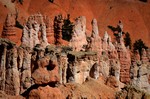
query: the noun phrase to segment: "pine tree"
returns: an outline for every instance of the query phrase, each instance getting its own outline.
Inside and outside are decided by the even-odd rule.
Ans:
[[[71,37],[72,39],[73,28],[73,24],[70,20],[70,15],[68,13],[67,19],[64,19],[64,24],[62,28],[62,38],[65,40],[70,41]]]
[[[128,47],[128,45],[131,50],[132,41],[131,43],[130,33],[129,35],[128,31],[126,34],[125,32],[124,43],[125,41],[125,46]]]
[[[53,3],[55,1],[53,0],[49,0],[49,2]]]
[[[138,50],[140,54],[141,55],[142,55],[142,51],[143,47],[145,49],[149,48],[145,45],[145,43],[140,39],[136,41],[135,42],[133,45],[134,50],[133,48],[134,51]]]

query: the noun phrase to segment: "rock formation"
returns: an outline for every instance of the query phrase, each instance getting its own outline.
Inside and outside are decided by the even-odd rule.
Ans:
[[[146,92],[150,92],[150,84],[149,86],[150,78],[150,51],[148,48],[147,50],[143,49],[142,54],[140,57],[138,50],[134,52],[131,57],[129,49],[125,47],[122,35],[122,30],[123,28],[121,22],[120,25],[121,30],[118,35],[117,42],[112,42],[111,38],[107,32],[104,33],[104,37],[102,39],[99,35],[97,22],[96,19],[93,19],[92,24],[92,32],[91,37],[86,37],[86,20],[83,16],[76,18],[72,38],[69,43],[69,46],[63,46],[64,42],[62,39],[62,31],[63,19],[61,15],[56,16],[54,20],[54,26],[52,26],[49,18],[38,13],[29,17],[27,22],[23,28],[22,43],[18,48],[14,43],[6,39],[0,39],[0,90],[4,92],[9,95],[20,95],[20,94],[26,98],[42,98],[46,99],[51,98],[58,99],[63,98],[61,99],[82,98],[95,98],[97,99],[110,97],[115,98],[114,93],[122,88],[123,84],[129,84],[140,87],[138,88]],[[125,97],[119,95],[122,94],[126,96],[130,89],[122,89],[125,90],[118,95],[119,98]],[[10,21],[6,22],[6,27],[14,27],[14,23],[10,23]],[[105,88],[112,90],[107,96]],[[6,16],[9,20],[10,16]],[[140,94],[142,98],[145,96]],[[105,93],[101,92],[102,89]],[[84,88],[88,90],[86,92]],[[98,91],[99,92],[92,91],[94,90]],[[90,89],[86,86],[91,87]]]
[[[128,98],[135,99],[149,99],[150,97],[150,95],[147,93],[140,90],[137,86],[132,85],[128,85],[126,86],[121,90],[123,91],[121,91],[116,94],[116,99],[126,99],[124,98],[130,99]]]
[[[104,51],[107,51],[108,49],[108,42],[109,36],[107,32],[108,31],[105,31],[104,36],[102,42],[102,47]]]
[[[43,47],[46,47],[48,44],[46,33],[46,26],[43,20],[43,16],[41,14],[37,14],[29,17],[26,25],[24,26],[23,31],[22,40],[22,44],[27,46],[31,48],[32,49],[35,45],[40,44],[42,44]]]
[[[119,21],[119,25],[118,25],[120,30],[117,32],[119,32],[117,38],[116,37],[117,41],[116,39],[117,43],[116,41],[117,44],[115,44],[116,49],[118,53],[118,57],[120,61],[120,69],[121,67],[120,72],[120,81],[124,83],[129,83],[130,79],[130,72],[131,58],[130,52],[128,48],[126,48],[124,42],[122,34],[123,30],[122,32],[123,28],[123,24]]]
[[[0,81],[0,90],[4,91],[6,94],[13,95],[19,95],[20,89],[20,84],[19,73],[17,65],[17,49],[14,43],[11,42],[5,39],[0,39],[0,53],[1,51],[0,56],[1,57],[0,64],[0,76],[1,74]]]
[[[149,68],[149,64],[150,64],[147,56],[145,55],[147,55],[145,49],[142,50],[142,54],[141,59],[139,54],[138,51],[135,52],[132,59],[131,72],[131,80],[133,85],[136,85],[141,89],[145,91],[146,91],[150,92],[149,87],[150,89],[149,80],[149,73],[150,69]]]
[[[57,83],[59,81],[58,66],[57,57],[54,55],[56,54],[48,55],[50,53],[47,53],[47,55],[44,55],[44,50],[43,50],[39,48],[36,49],[37,53],[37,56],[32,56],[34,57],[38,57],[35,60],[34,64],[32,68],[33,68],[32,77],[34,81],[34,83],[39,85],[53,83]]]
[[[65,53],[61,53],[58,57],[59,69],[60,79],[60,83],[63,84],[67,83],[67,78],[66,80],[67,76],[67,72],[68,62],[67,54]]]
[[[124,47],[119,46],[121,47],[117,48],[119,58],[120,62],[121,65],[119,66],[121,67],[120,74],[120,81],[124,83],[128,83],[130,80],[130,68],[131,62],[130,55],[130,51]]]
[[[102,55],[100,61],[100,66],[102,71],[101,71],[104,76],[105,77],[114,76],[117,81],[119,82],[120,80],[119,81],[120,77],[120,63],[118,55],[118,53],[115,47],[112,43],[111,41],[111,37],[108,35],[107,31],[105,31],[104,36],[102,40],[102,49],[103,47],[102,51]]]
[[[99,77],[99,66],[96,64],[98,63],[97,56],[95,52],[70,52],[68,55],[68,59],[69,65],[67,71],[67,78],[68,82],[74,82],[82,84],[84,81],[85,83],[86,78],[89,76],[96,79]]]
[[[48,43],[53,44],[56,42],[53,40],[55,40],[54,37],[54,30],[53,23],[49,17],[48,16],[44,16],[44,22],[46,26],[46,34],[48,42]]]
[[[5,21],[3,28],[2,34],[2,38],[6,38],[16,43],[17,43],[16,40],[16,31],[15,27],[16,23],[16,15],[14,14],[8,14]]]
[[[85,50],[84,47],[85,46],[87,45],[86,34],[86,18],[83,16],[79,16],[81,17],[76,18],[73,30],[72,40],[71,38],[69,46],[70,45],[72,48],[73,46],[73,51],[79,51],[83,50],[84,51]]]
[[[92,23],[92,33],[90,39],[88,43],[88,50],[97,52],[99,54],[97,54],[99,58],[101,55],[102,51],[102,47],[101,36],[100,38],[98,29],[97,20],[95,19],[93,19],[91,25]]]
[[[59,16],[55,16],[54,23],[54,30],[55,44],[57,45],[61,45],[62,36],[62,32],[63,20],[62,15],[57,15]]]
[[[60,89],[56,88],[48,87],[50,86],[46,86],[44,87],[40,87],[36,89],[33,89],[30,93],[28,97],[28,98],[33,99],[38,99],[36,98],[41,99],[66,99],[61,92]]]
[[[31,49],[29,47],[25,46],[21,46],[18,50],[18,59],[19,59],[18,63],[20,74],[20,78],[21,88],[20,93],[26,92],[25,91],[29,88],[30,88],[32,84],[31,79]]]

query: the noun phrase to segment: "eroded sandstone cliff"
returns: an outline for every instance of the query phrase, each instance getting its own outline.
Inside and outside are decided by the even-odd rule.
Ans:
[[[124,90],[126,95],[130,90],[126,89],[121,90],[125,84],[129,84],[133,85],[137,87],[144,92],[150,92],[149,83],[150,75],[149,71],[150,61],[149,55],[150,53],[149,49],[145,50],[144,48],[142,51],[142,55],[140,56],[138,51],[131,54],[130,50],[125,47],[122,35],[122,29],[120,32],[116,42],[112,42],[110,35],[109,36],[106,30],[103,37],[100,37],[98,29],[97,20],[93,19],[91,23],[92,25],[92,33],[89,38],[86,34],[86,18],[83,16],[78,17],[75,21],[74,25],[72,38],[69,43],[65,43],[62,39],[62,29],[63,19],[61,15],[56,16],[55,19],[50,21],[48,17],[39,13],[29,17],[25,24],[23,29],[22,36],[21,44],[22,45],[18,46],[9,39],[9,36],[0,39],[0,90],[11,96],[21,95],[26,98],[37,99],[35,98],[46,99],[62,99],[83,98],[94,99],[92,98],[100,99],[98,98],[107,99],[109,98],[114,99],[115,97],[115,92],[122,90],[120,94],[124,94]],[[9,27],[8,23],[13,19],[10,18],[6,18],[6,22],[4,26]],[[15,25],[10,25],[12,28]],[[54,22],[53,26],[50,24]],[[6,32],[10,34],[8,30]],[[94,93],[93,95],[92,90]]]

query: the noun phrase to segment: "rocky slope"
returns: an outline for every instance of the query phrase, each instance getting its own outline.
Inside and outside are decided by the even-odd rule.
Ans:
[[[149,55],[150,51],[148,48],[147,50],[143,49],[142,51],[142,55],[140,56],[138,51],[132,54],[129,49],[125,47],[122,35],[122,27],[116,42],[113,44],[111,37],[106,31],[103,37],[100,37],[98,29],[97,20],[93,19],[91,23],[92,27],[91,36],[87,37],[86,32],[86,17],[82,16],[76,18],[74,25],[72,37],[69,43],[65,43],[66,41],[62,40],[62,21],[63,19],[61,15],[55,16],[55,21],[48,21],[48,17],[38,13],[29,17],[23,28],[22,32],[21,45],[17,46],[14,39],[11,39],[12,37],[16,37],[15,26],[15,14],[7,15],[3,30],[3,38],[0,39],[0,73],[1,77],[0,84],[0,90],[5,93],[12,96],[21,95],[25,98],[29,98],[33,99],[38,98],[43,99],[41,98],[49,99],[53,98],[58,99],[63,98],[61,99],[70,98],[68,99],[77,98],[86,98],[91,99],[95,98],[97,99],[101,98],[105,99],[109,98],[113,99],[116,97],[115,93],[123,88],[125,84],[129,84],[132,86],[136,86],[145,94],[150,93],[149,82],[149,76],[150,78],[149,69],[150,60]],[[53,42],[49,42],[48,38],[52,38]],[[48,25],[54,22],[53,26]],[[124,90],[123,92],[118,95],[124,94]],[[51,32],[47,32],[48,30],[52,30]],[[2,92],[2,96],[5,97],[5,96]]]
[[[123,28],[127,26],[119,21],[119,25],[120,30],[115,40],[112,40],[112,36],[110,35],[110,31],[100,34],[99,30],[102,31],[107,28],[99,27],[99,21],[95,18],[89,21],[90,17],[80,16],[76,17],[73,23],[73,28],[70,41],[66,41],[62,39],[63,26],[65,18],[63,17],[67,10],[67,6],[71,7],[71,5],[66,5],[61,1],[57,0],[52,3],[48,1],[44,1],[40,3],[36,1],[36,5],[33,5],[34,0],[24,1],[22,6],[18,1],[13,0],[14,3],[8,2],[7,8],[9,9],[15,6],[20,7],[21,10],[27,13],[21,13],[27,15],[21,19],[21,15],[19,15],[19,11],[14,9],[10,12],[15,12],[6,15],[2,30],[2,35],[0,39],[0,98],[15,98],[22,99],[20,98],[39,99],[100,99],[124,99],[128,98],[143,99],[149,99],[150,89],[150,49],[143,49],[140,55],[138,51],[132,52],[129,48],[125,46],[122,34],[127,28]],[[41,13],[43,11],[46,13],[48,8],[46,7],[55,8],[63,14],[63,15],[59,14],[57,16],[55,10],[52,15],[49,16]],[[124,0],[117,2],[114,0],[107,2],[108,3],[118,4],[123,3],[123,5],[130,3],[134,3],[141,4],[141,2],[135,1],[128,1]],[[80,1],[83,8],[82,4],[94,3],[95,2],[85,1],[87,2]],[[61,11],[59,7],[65,5],[66,8]],[[32,13],[37,10],[41,12],[33,14],[29,15],[26,14]],[[41,5],[50,5],[52,6],[45,6],[45,9],[40,8]],[[72,12],[73,16],[72,18],[76,16]],[[25,17],[27,17],[25,21],[23,21]],[[102,3],[107,3],[104,0]],[[73,2],[80,2],[78,0]],[[74,1],[68,1],[69,3]],[[94,1],[97,3],[100,1]],[[22,27],[21,23],[24,23]],[[5,2],[0,1],[4,4]],[[85,13],[81,11],[84,15]]]

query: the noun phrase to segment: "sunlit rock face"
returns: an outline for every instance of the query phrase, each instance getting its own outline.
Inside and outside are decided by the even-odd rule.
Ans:
[[[85,50],[84,47],[86,44],[87,46],[86,33],[86,18],[83,16],[79,16],[81,17],[76,18],[73,30],[72,40],[71,38],[70,43],[69,45],[73,48],[73,51],[78,51]]]
[[[27,46],[31,48],[32,49],[35,45],[40,44],[45,48],[48,44],[46,33],[46,24],[44,23],[44,19],[43,19],[44,17],[40,14],[36,14],[31,16],[28,18],[28,20],[23,29],[22,38],[22,44]]]
[[[33,99],[38,99],[36,98],[43,99],[66,99],[62,93],[61,93],[60,89],[51,87],[47,85],[48,86],[42,87],[40,87],[36,89],[33,89],[29,94],[28,98]]]
[[[149,65],[149,63],[150,65],[149,60],[147,56],[147,53],[144,48],[142,51],[141,59],[138,51],[134,52],[133,56],[132,57],[131,72],[131,81],[133,85],[136,85],[141,89],[145,91],[150,92],[149,77],[150,74],[149,73],[150,70]]]
[[[45,53],[44,49],[41,48],[43,47],[36,47],[35,50],[36,54],[32,56],[33,62],[34,63],[32,67],[32,77],[34,81],[34,83],[39,85],[53,83],[55,84],[56,83],[59,81],[59,74],[58,70],[59,72],[58,68],[59,70],[58,65],[57,58],[55,54],[50,54],[49,52]],[[47,50],[49,50],[48,48],[47,46]]]
[[[150,85],[149,87],[150,79],[150,49],[144,50],[143,48],[141,57],[138,51],[135,51],[135,53],[132,53],[132,57],[129,49],[125,47],[121,30],[115,44],[111,39],[110,35],[106,30],[102,39],[99,35],[97,20],[93,19],[91,23],[92,27],[91,36],[87,37],[86,32],[86,18],[83,16],[76,18],[74,25],[73,34],[68,46],[64,46],[64,40],[62,40],[62,31],[63,19],[61,15],[56,16],[53,21],[46,16],[44,16],[39,13],[29,17],[23,28],[22,37],[22,41],[21,45],[17,47],[14,43],[8,40],[10,35],[5,36],[6,39],[0,39],[0,90],[4,91],[7,95],[18,95],[20,94],[28,98],[42,97],[43,98],[49,98],[49,97],[58,99],[63,98],[67,98],[71,96],[63,97],[62,92],[58,88],[58,86],[68,87],[67,85],[68,83],[72,85],[76,84],[80,86],[89,81],[96,82],[103,79],[102,83],[116,90],[120,90],[124,84],[129,84],[138,86],[141,89],[145,91],[150,92]],[[14,20],[15,22],[14,16],[10,14],[7,16],[6,21],[4,27],[3,34],[11,34],[11,32],[15,38],[14,26],[15,26]],[[72,91],[74,86],[70,86]],[[122,24],[120,25],[121,29],[123,29]]]
[[[88,41],[88,45],[86,50],[94,51],[98,53],[98,55],[97,53],[98,57],[100,57],[102,53],[102,41],[100,36],[99,35],[98,27],[97,22],[96,18],[95,20],[94,18],[91,23],[92,27],[92,32],[91,37],[86,41]]]
[[[18,68],[17,63],[17,56],[18,56],[17,52],[17,48],[13,42],[12,44],[12,42],[5,39],[0,39],[0,53],[1,51],[0,56],[0,76],[1,74],[0,79],[0,90],[4,91],[6,94],[13,95],[19,95],[20,89],[20,81]]]
[[[84,81],[85,83],[86,78],[90,76],[91,77],[97,79],[99,76],[99,67],[97,59],[97,56],[95,52],[70,52],[68,55],[68,59],[69,65],[67,71],[67,78],[68,82],[74,82],[82,84]]]
[[[16,14],[15,14],[9,13],[11,14],[8,14],[5,20],[5,22],[3,26],[2,37],[2,38],[6,38],[16,43],[17,43],[16,40],[17,39],[16,34],[16,27],[15,29],[16,23],[16,16],[17,18]]]

